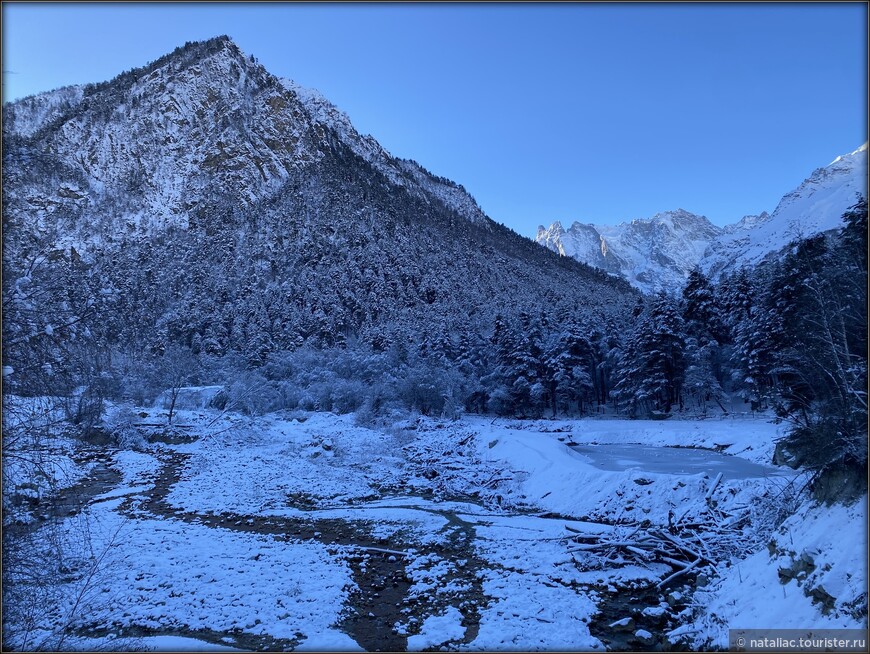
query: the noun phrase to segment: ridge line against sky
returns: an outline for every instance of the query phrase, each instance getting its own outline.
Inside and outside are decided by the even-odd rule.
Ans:
[[[490,217],[529,237],[539,224],[585,222],[612,224],[679,208],[706,216],[718,226],[735,222],[745,215],[773,211],[778,200],[818,168],[867,142],[867,3],[697,4],[287,4],[202,3],[198,4],[43,4],[3,2],[3,102],[65,85],[104,81],[160,57],[185,42],[226,34],[272,73],[317,90],[347,114],[359,132],[371,134],[394,156],[414,159],[433,172],[464,185]]]

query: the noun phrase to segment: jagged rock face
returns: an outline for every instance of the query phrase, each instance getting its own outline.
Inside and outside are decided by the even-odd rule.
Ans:
[[[574,222],[566,232],[559,223],[555,223],[548,229],[539,226],[537,241],[553,250],[625,278],[636,287],[647,292],[679,290],[689,272],[700,261],[709,242],[723,231],[704,218],[681,209],[659,214],[650,219],[640,219],[614,226],[599,226]]]
[[[599,232],[594,225],[576,222],[566,231],[558,220],[548,228],[539,226],[536,241],[563,256],[573,256],[579,260],[618,276],[627,265],[624,259],[616,255],[606,239]]]
[[[387,325],[408,330],[450,331],[458,325],[482,333],[490,328],[495,313],[541,310],[582,312],[595,321],[627,314],[635,295],[627,285],[572,260],[562,259],[489,219],[460,185],[431,174],[413,161],[392,158],[373,138],[359,134],[344,114],[318,94],[272,75],[223,37],[186,46],[148,65],[101,84],[66,88],[4,106],[4,282],[19,279],[37,252],[45,250],[69,267],[85,266],[77,275],[93,286],[107,339],[136,339],[156,330],[188,345],[199,337],[236,344],[265,339],[277,347],[295,346],[318,333],[327,341],[362,335]]]
[[[558,221],[548,228],[539,227],[536,240],[552,250],[622,277],[644,292],[679,291],[692,267],[698,266],[713,277],[738,267],[756,265],[769,256],[780,251],[795,239],[838,228],[844,212],[857,201],[858,196],[867,197],[867,143],[854,152],[839,157],[827,167],[818,169],[795,190],[783,197],[773,214],[751,215],[723,228],[712,225],[706,218],[681,210],[658,214],[652,218],[609,226],[575,223],[566,231]]]

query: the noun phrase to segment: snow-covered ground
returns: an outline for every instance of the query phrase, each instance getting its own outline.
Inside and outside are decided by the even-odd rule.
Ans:
[[[728,626],[866,626],[865,572],[867,499],[850,507],[818,507],[799,497],[797,513],[779,527],[763,520],[801,478],[769,463],[781,426],[759,419],[636,421],[609,419],[519,421],[470,416],[454,423],[420,418],[377,431],[356,425],[354,417],[321,413],[246,417],[202,409],[179,411],[174,421],[187,438],[173,439],[150,427],[151,442],[140,451],[116,450],[105,466],[112,471],[113,487],[94,487],[84,506],[92,555],[87,566],[60,585],[63,600],[28,637],[34,643],[67,624],[66,649],[120,648],[132,637],[145,648],[351,650],[369,649],[566,650],[643,649],[663,642],[669,631],[697,647],[724,645]],[[712,514],[730,519],[750,543],[762,533],[774,543],[741,560],[721,561],[697,592],[683,580],[655,588],[673,569],[659,560],[629,560],[614,549],[583,550],[581,543],[709,519]],[[653,451],[638,447],[632,457],[594,448],[628,445],[662,448],[660,461],[647,461]],[[685,448],[710,448],[745,461],[741,466],[723,466],[717,456]],[[165,418],[161,409],[135,410],[143,422],[153,424]],[[681,452],[694,458],[691,467],[680,464]],[[22,637],[12,626],[9,644]],[[812,558],[812,567],[794,564]]]
[[[468,418],[469,425],[480,432],[479,447],[486,446],[486,460],[502,462],[517,473],[515,493],[531,504],[561,514],[621,522],[649,520],[657,524],[666,524],[669,512],[695,512],[703,510],[706,491],[719,471],[715,465],[693,475],[684,475],[680,466],[675,465],[671,473],[656,472],[629,462],[622,471],[601,470],[591,458],[566,445],[637,444],[674,448],[716,448],[755,462],[769,463],[781,426],[760,420],[646,421],[639,420],[513,421],[494,421],[482,418]],[[771,487],[779,487],[786,483],[779,475],[785,470],[770,467],[756,476],[723,478],[719,492],[732,505],[744,503]]]
[[[867,496],[851,506],[814,506],[806,501],[773,536],[768,547],[739,562],[721,581],[708,590],[702,588],[697,597],[707,608],[694,624],[686,626],[684,631],[692,633],[696,647],[728,647],[728,628],[753,629],[769,629],[772,625],[784,629],[810,629],[867,628],[866,604],[867,582]],[[863,617],[859,616],[862,595],[864,604]]]

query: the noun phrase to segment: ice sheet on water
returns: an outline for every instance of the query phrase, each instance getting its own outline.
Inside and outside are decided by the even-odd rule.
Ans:
[[[617,471],[635,468],[647,472],[681,475],[690,475],[704,473],[722,473],[729,478],[736,479],[760,478],[777,475],[781,476],[794,474],[790,469],[785,468],[761,465],[738,457],[701,449],[648,446],[637,444],[597,444],[593,445],[572,445],[571,449],[586,456],[593,465],[603,470]]]

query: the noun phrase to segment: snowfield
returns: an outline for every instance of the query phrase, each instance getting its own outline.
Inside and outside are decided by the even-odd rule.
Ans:
[[[206,410],[181,410],[174,431],[142,427],[150,442],[139,451],[113,450],[107,462],[91,461],[80,451],[81,513],[61,520],[70,533],[86,519],[92,556],[57,587],[63,600],[27,633],[10,624],[8,644],[22,647],[50,640],[66,627],[62,649],[125,649],[132,642],[145,649],[277,650],[571,650],[642,649],[680,640],[693,647],[725,647],[728,627],[866,627],[866,499],[849,507],[819,507],[797,494],[794,515],[778,526],[764,522],[768,513],[803,477],[769,464],[773,446],[783,427],[757,418],[651,421],[604,419],[519,421],[470,416],[454,422],[422,418],[379,430],[358,426],[353,417],[321,413],[271,414],[255,418]],[[662,584],[680,566],[621,550],[619,543],[644,532],[682,534],[676,527],[709,521],[712,514],[726,520],[728,532],[759,545],[748,557],[719,560],[698,580],[687,574]],[[628,444],[659,448],[666,456],[655,464],[643,456],[608,456],[607,465],[581,452]],[[680,465],[680,453],[699,455],[698,448],[716,449],[709,471]],[[746,463],[739,474],[718,474],[715,457],[734,455]],[[160,409],[135,410],[151,426],[167,416]],[[101,485],[87,483],[102,466]]]

